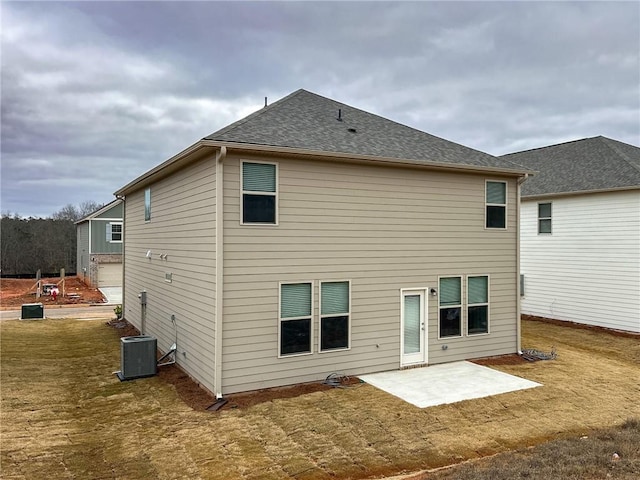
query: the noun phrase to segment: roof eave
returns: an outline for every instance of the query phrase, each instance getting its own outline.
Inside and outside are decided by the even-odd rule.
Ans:
[[[76,225],[93,219],[107,211],[111,208],[122,202],[121,198],[116,198],[110,202],[91,213],[85,217],[73,223]]]
[[[436,162],[412,159],[402,159],[391,157],[383,157],[359,154],[321,151],[278,146],[217,141],[213,140],[202,140],[204,145],[216,148],[224,146],[230,151],[254,153],[255,152],[264,152],[274,154],[281,154],[289,156],[302,156],[321,159],[333,159],[343,161],[353,161],[365,163],[375,163],[388,165],[424,167],[442,170],[448,170],[492,173],[516,176],[532,175],[536,173],[532,170],[503,168]]]
[[[545,194],[522,195],[522,200],[535,200],[548,199],[556,197],[565,197],[582,195],[604,193],[611,193],[625,191],[640,190],[640,185],[635,185],[633,186],[628,186],[612,188],[598,189],[574,191],[543,193]]]

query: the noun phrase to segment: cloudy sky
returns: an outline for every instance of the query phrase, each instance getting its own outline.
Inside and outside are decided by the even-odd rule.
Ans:
[[[638,146],[640,142],[640,2],[409,2],[310,2],[2,2],[1,6],[2,37],[1,134],[1,210],[28,216],[48,216],[66,204],[92,200],[103,204],[113,199],[113,192],[139,175],[212,132],[262,107],[266,95],[270,102],[302,88],[495,155],[601,134]]]

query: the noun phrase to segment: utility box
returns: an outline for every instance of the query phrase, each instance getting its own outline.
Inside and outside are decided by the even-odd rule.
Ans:
[[[157,350],[157,338],[147,335],[141,335],[137,336],[121,337],[121,372],[117,373],[120,380],[129,380],[157,375],[157,362],[156,358]]]
[[[21,315],[20,320],[34,319],[44,319],[44,308],[42,303],[33,303],[31,304],[23,304],[21,308]]]

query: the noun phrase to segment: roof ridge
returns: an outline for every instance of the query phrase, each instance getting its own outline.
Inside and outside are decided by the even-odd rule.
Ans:
[[[509,153],[501,155],[501,157],[504,157],[513,155],[517,155],[523,153],[546,149],[549,148],[556,147],[573,143],[582,142],[588,140],[592,140],[598,138],[602,136],[598,136],[594,137],[589,137],[572,140],[544,146],[536,147],[524,150]]]
[[[261,108],[242,118],[226,126],[203,137],[205,139],[214,135],[225,134],[239,127],[247,122],[268,111],[275,107],[277,105],[284,102],[305,91],[304,89],[299,89],[285,96],[266,106]]]
[[[640,172],[640,166],[634,162],[630,160],[628,156],[614,144],[619,142],[604,136],[599,136],[607,146],[609,148],[612,150],[628,164],[634,169]],[[623,143],[622,141],[618,143]]]
[[[446,139],[417,128],[383,116],[337,100],[312,92],[301,89],[298,91],[304,91],[310,94],[347,107],[358,111],[366,115],[377,117],[383,121],[392,123],[409,129],[421,135],[426,135],[432,138],[446,142],[453,143],[473,151],[496,158],[499,156],[480,150],[476,149],[455,141]],[[521,166],[510,161],[508,162],[519,168]]]

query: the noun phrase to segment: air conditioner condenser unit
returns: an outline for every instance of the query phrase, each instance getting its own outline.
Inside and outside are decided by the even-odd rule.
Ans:
[[[121,380],[129,380],[157,375],[157,362],[156,358],[157,350],[157,338],[147,335],[141,335],[137,336],[121,337],[121,371],[116,373]]]

